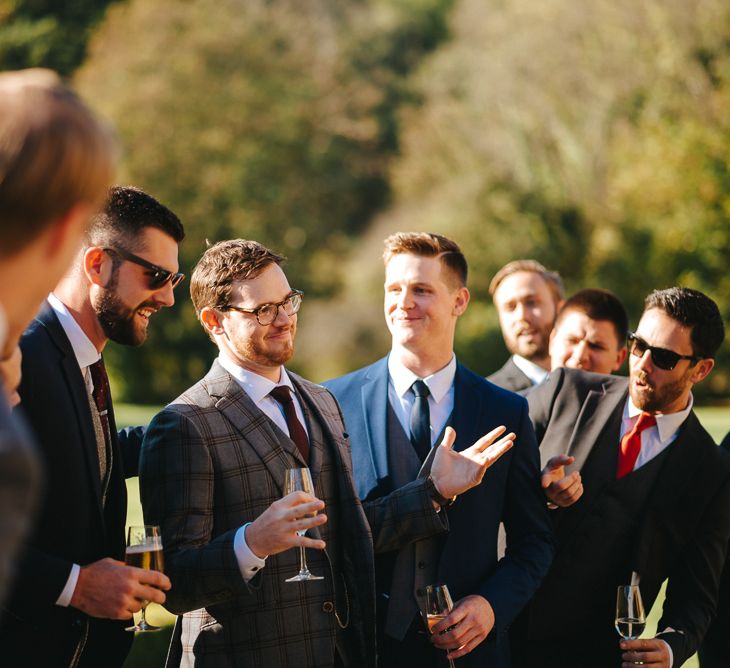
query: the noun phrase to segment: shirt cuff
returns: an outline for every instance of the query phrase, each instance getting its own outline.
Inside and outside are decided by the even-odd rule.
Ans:
[[[56,602],[56,605],[63,607],[68,607],[70,604],[77,584],[80,571],[80,566],[77,564],[73,564],[69,575],[67,581]]]
[[[261,559],[252,552],[245,539],[245,532],[250,523],[246,523],[236,531],[233,543],[234,550],[241,574],[245,582],[249,582],[261,569],[265,567],[265,558]]]

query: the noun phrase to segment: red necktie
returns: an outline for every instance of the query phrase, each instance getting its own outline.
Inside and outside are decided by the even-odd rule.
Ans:
[[[650,428],[656,424],[655,416],[646,412],[642,412],[631,431],[625,434],[621,441],[617,472],[617,479],[633,471],[635,465],[641,448],[641,435],[644,430]]]
[[[309,444],[306,432],[298,418],[289,387],[285,386],[277,386],[269,393],[283,408],[290,437],[299,450],[305,462],[308,462]]]

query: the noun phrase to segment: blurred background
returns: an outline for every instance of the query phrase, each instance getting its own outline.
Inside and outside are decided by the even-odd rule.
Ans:
[[[256,239],[287,255],[290,284],[306,291],[293,369],[319,381],[371,362],[388,350],[388,335],[381,316],[382,238],[398,229],[442,232],[462,244],[471,267],[472,304],[459,326],[457,352],[463,362],[486,375],[507,358],[486,288],[492,275],[505,261],[531,256],[563,274],[568,292],[594,285],[614,290],[626,303],[635,326],[646,292],[678,283],[706,291],[718,301],[726,319],[730,312],[730,5],[724,0],[550,0],[64,0],[0,0],[0,66],[9,69],[42,64],[69,76],[88,101],[117,128],[124,155],[120,182],[138,185],[171,207],[183,219],[188,235],[181,249],[183,270],[188,273],[209,241],[239,236]],[[194,318],[185,283],[178,289],[178,303],[155,317],[149,342],[139,350],[110,345],[107,354],[116,398],[137,403],[166,403],[200,377],[213,358],[213,349]],[[719,400],[730,394],[730,355],[725,345],[717,369],[700,388],[706,402]]]

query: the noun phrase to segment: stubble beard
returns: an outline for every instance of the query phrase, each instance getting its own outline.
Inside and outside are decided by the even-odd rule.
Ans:
[[[113,288],[102,288],[101,293],[93,305],[95,313],[104,333],[108,339],[120,344],[137,347],[142,345],[147,338],[147,329],[136,326],[135,317],[138,309],[151,305],[143,304],[135,308],[125,306]]]
[[[645,374],[641,372],[636,372],[632,377],[632,381],[630,384],[630,392],[632,401],[636,407],[645,412],[653,413],[662,412],[675,401],[679,398],[684,391],[686,386],[686,374],[673,382],[666,384],[658,391]],[[634,376],[647,384],[641,389],[635,387],[633,383]]]

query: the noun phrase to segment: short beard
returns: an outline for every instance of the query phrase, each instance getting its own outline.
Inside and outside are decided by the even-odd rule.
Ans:
[[[114,270],[108,287],[101,288],[101,293],[93,305],[97,318],[107,338],[120,344],[137,347],[143,344],[147,337],[146,329],[135,328],[134,318],[137,310],[141,305],[136,308],[130,308],[124,305],[116,293],[118,274]]]
[[[653,413],[662,412],[676,400],[683,392],[687,384],[686,377],[691,374],[692,368],[690,367],[687,373],[675,381],[664,386],[658,391],[651,385],[648,386],[648,391],[636,396],[632,393],[631,399],[636,407],[645,412]],[[642,381],[647,382],[645,374],[642,374]]]

